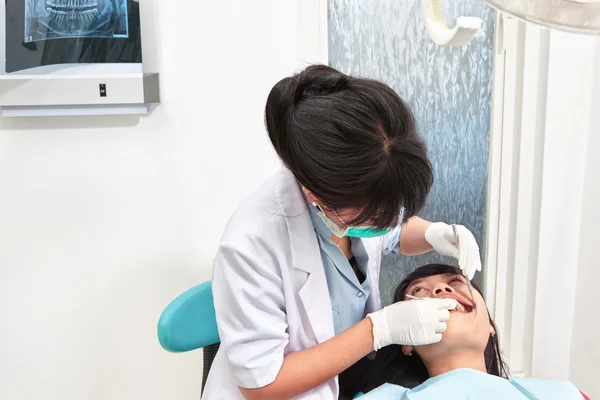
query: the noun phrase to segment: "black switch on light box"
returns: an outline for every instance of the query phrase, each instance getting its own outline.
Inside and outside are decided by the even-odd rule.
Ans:
[[[102,83],[98,85],[100,86],[99,87],[100,97],[106,97],[107,95],[106,88],[106,84]]]

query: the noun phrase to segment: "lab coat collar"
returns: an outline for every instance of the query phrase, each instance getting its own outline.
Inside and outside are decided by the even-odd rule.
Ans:
[[[319,297],[324,301],[330,301],[321,255],[317,239],[307,206],[299,184],[295,177],[289,169],[283,167],[277,172],[276,193],[279,210],[285,217],[288,227],[289,240],[291,245],[291,255],[293,268],[312,274],[315,271],[317,276],[310,278],[305,285],[313,286],[309,283],[314,280],[318,283],[312,292],[315,299]],[[367,313],[381,309],[379,286],[379,278],[383,237],[377,237],[369,239],[363,239],[362,242],[369,256],[369,270],[368,274],[371,284],[371,294],[367,303]],[[322,293],[316,290],[324,290],[325,296],[314,296],[314,293]]]
[[[301,188],[293,174],[286,168],[282,168],[278,174],[277,190],[276,194],[280,209],[286,220],[290,243],[292,267],[308,273],[307,278],[300,289],[298,294],[317,342],[321,343],[331,338],[335,335],[331,302],[320,250],[316,234]]]
[[[278,180],[276,195],[281,211],[287,222],[291,247],[293,267],[309,273],[313,272],[315,266],[321,265],[322,270],[322,261],[320,257],[320,252],[315,250],[319,248],[311,218],[300,186],[295,177],[289,169],[283,166],[277,174]]]

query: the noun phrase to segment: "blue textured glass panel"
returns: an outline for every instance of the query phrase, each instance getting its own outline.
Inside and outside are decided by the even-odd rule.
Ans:
[[[465,47],[439,47],[430,40],[425,29],[420,0],[329,0],[329,55],[330,65],[348,74],[378,79],[390,85],[411,107],[417,119],[419,128],[429,147],[429,152],[435,171],[435,182],[426,206],[421,215],[426,219],[464,224],[472,231],[483,249],[486,203],[488,149],[493,51],[494,11],[479,0],[444,1],[444,12],[451,27],[460,15],[482,17],[484,34]],[[404,276],[418,266],[433,262],[456,263],[433,252],[419,257],[385,256],[381,274],[382,301],[386,304],[391,301],[394,288]]]

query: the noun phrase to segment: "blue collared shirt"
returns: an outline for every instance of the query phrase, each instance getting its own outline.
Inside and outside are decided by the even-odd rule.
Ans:
[[[400,236],[403,226],[404,225],[400,225],[392,231],[386,238],[387,242],[384,245],[382,253],[385,255],[394,254],[398,254],[400,251]]]
[[[360,283],[349,261],[339,247],[331,241],[332,233],[317,214],[318,210],[307,201],[311,219],[316,232],[326,276],[330,297],[334,322],[334,329],[336,335],[356,324],[365,317],[366,304],[371,292],[371,285],[367,267],[369,258],[360,238],[350,238],[352,253],[357,263],[359,271],[365,276],[365,280]]]

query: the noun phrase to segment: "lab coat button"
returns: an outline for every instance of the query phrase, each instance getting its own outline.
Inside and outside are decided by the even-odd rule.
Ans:
[[[361,297],[365,294],[361,291],[359,291],[357,294],[358,297]]]

